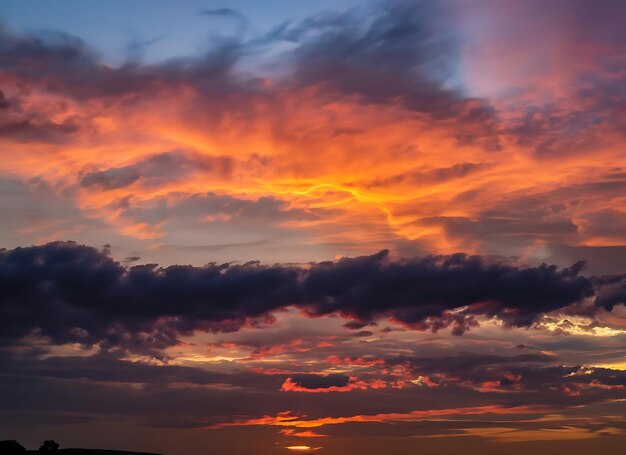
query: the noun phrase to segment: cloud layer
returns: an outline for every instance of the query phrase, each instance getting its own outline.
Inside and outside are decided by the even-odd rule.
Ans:
[[[0,27],[0,248],[0,426],[28,445],[53,437],[65,445],[147,450],[175,455],[200,452],[281,454],[294,447],[327,454],[432,452],[443,454],[508,452],[513,455],[537,452],[622,454],[626,439],[626,154],[624,1],[406,1],[360,2],[350,10],[341,2],[318,2],[334,9],[288,19],[274,15],[281,5],[263,1],[263,14],[256,18],[234,0],[228,8],[189,9],[190,20],[207,21],[211,34],[196,52],[161,61],[141,59],[147,47],[182,48],[167,32],[131,39],[124,64],[108,62],[91,44],[62,31],[23,32],[9,24]],[[185,4],[169,16],[166,4],[144,8],[118,3],[107,9],[121,20],[149,25],[160,14],[176,25]],[[80,7],[67,12],[82,18]]]
[[[591,280],[579,275],[580,265],[562,270],[554,266],[520,267],[475,256],[455,255],[405,259],[390,259],[386,251],[373,255],[303,266],[246,264],[210,264],[203,267],[142,265],[128,268],[113,260],[106,252],[73,243],[56,242],[41,246],[3,250],[0,254],[0,298],[3,324],[2,337],[6,344],[30,334],[49,337],[54,344],[75,343],[144,348],[163,348],[178,342],[178,337],[197,331],[234,331],[245,325],[270,323],[275,312],[291,307],[300,308],[311,316],[338,315],[351,320],[359,327],[382,318],[394,320],[415,329],[436,331],[451,325],[457,335],[478,324],[476,316],[495,317],[510,326],[530,326],[546,314],[580,303],[595,293]],[[598,304],[611,310],[605,296]]]
[[[624,172],[621,104],[624,73],[621,32],[615,21],[622,7],[611,1],[599,8],[555,1],[540,21],[529,25],[546,44],[546,55],[537,52],[524,28],[537,3],[503,5],[393,1],[343,12],[328,12],[278,24],[267,31],[253,33],[249,22],[234,10],[208,10],[214,16],[233,18],[244,28],[237,35],[214,37],[201,54],[152,64],[134,60],[118,66],[107,65],[83,40],[61,33],[23,35],[2,27],[0,54],[0,138],[7,160],[0,167],[1,178],[24,185],[23,193],[11,198],[30,205],[29,193],[46,184],[50,196],[76,210],[68,226],[48,215],[36,222],[19,215],[7,228],[6,247],[65,238],[96,245],[104,235],[118,257],[139,256],[147,262],[202,264],[204,248],[219,246],[220,261],[262,259],[275,262],[321,260],[388,249],[406,255],[469,253],[525,256],[528,263],[552,262],[567,267],[573,252],[591,248],[589,268],[605,274],[624,243]],[[491,92],[480,85],[506,69]],[[199,199],[218,197],[221,205],[195,205]],[[568,65],[551,65],[560,58]]]

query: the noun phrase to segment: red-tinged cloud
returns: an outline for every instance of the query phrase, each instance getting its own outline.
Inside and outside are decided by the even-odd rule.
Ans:
[[[507,408],[495,405],[466,408],[446,409],[438,409],[419,411],[414,411],[406,413],[394,413],[370,415],[358,415],[343,417],[327,417],[315,419],[308,419],[304,416],[294,415],[290,411],[283,412],[275,416],[265,416],[261,418],[221,423],[212,426],[213,429],[242,426],[280,426],[298,428],[316,428],[328,425],[339,425],[354,422],[391,422],[416,421],[430,418],[441,417],[489,415],[505,415],[544,414],[550,412],[550,408],[539,406],[520,406]]]
[[[281,386],[280,390],[286,392],[308,392],[315,393],[338,392],[346,392],[352,390],[357,386],[350,377],[340,374],[314,375],[316,374],[299,374],[292,377],[288,377]]]
[[[380,389],[380,388],[391,387],[401,388],[405,385],[399,382],[388,382],[380,379],[368,380],[359,380],[356,378],[338,374],[319,375],[311,374],[299,374],[292,377],[288,377],[281,386],[280,390],[284,392],[324,393],[343,392],[349,392],[355,390]]]
[[[279,432],[285,436],[292,437],[315,438],[320,438],[327,437],[327,435],[322,434],[314,432],[309,430],[305,431],[298,431],[290,429],[284,429]]]

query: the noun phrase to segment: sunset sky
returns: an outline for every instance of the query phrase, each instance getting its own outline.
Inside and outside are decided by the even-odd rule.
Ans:
[[[30,449],[51,438],[65,446],[160,452],[168,455],[317,453],[335,455],[434,453],[443,454],[623,454],[626,441],[626,4],[621,0],[295,0],[165,1],[1,0],[0,9],[0,335],[0,439],[16,439]]]

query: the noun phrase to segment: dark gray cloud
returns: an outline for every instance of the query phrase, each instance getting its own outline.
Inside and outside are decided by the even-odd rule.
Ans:
[[[201,56],[177,59],[151,65],[133,61],[118,67],[104,65],[95,53],[78,38],[61,33],[19,35],[6,28],[0,28],[0,67],[19,78],[22,85],[69,96],[79,100],[124,98],[124,104],[139,99],[151,99],[161,93],[182,87],[195,90],[199,98],[199,106],[211,105],[209,117],[218,118],[225,112],[237,111],[239,115],[249,115],[249,96],[260,96],[265,103],[281,103],[275,92],[306,87],[324,87],[329,99],[342,95],[357,96],[367,103],[400,102],[406,107],[440,119],[456,119],[455,128],[459,142],[479,143],[490,149],[498,149],[497,115],[485,101],[466,97],[462,92],[445,87],[452,59],[458,52],[458,43],[446,32],[444,7],[428,2],[405,2],[389,1],[367,8],[340,13],[324,13],[296,22],[285,23],[264,35],[246,39],[246,19],[238,12],[229,8],[208,9],[200,13],[208,16],[234,19],[241,24],[233,37],[214,37],[207,51]],[[286,41],[291,49],[282,53],[280,73],[270,88],[264,78],[243,70],[269,50],[282,47]]]
[[[217,17],[231,19],[238,21],[242,28],[239,32],[243,32],[243,27],[247,25],[248,19],[241,13],[235,9],[225,7],[223,8],[210,8],[201,10],[198,14],[202,16]]]
[[[319,86],[330,92],[359,97],[365,103],[400,103],[408,109],[428,114],[434,119],[454,119],[457,140],[461,143],[477,144],[490,151],[500,150],[498,134],[498,116],[486,101],[465,96],[461,91],[446,87],[446,78],[452,73],[450,63],[460,54],[459,44],[447,30],[445,5],[422,1],[412,2],[389,1],[380,3],[365,17],[356,11],[341,13],[322,13],[297,23],[290,22],[277,27],[263,39],[273,41],[287,41],[295,46],[290,52],[290,83],[296,86]]]
[[[532,324],[540,314],[562,308],[593,293],[589,280],[579,275],[580,264],[560,270],[553,266],[544,265],[534,268],[519,268],[500,263],[492,263],[478,256],[468,256],[461,254],[410,259],[395,262],[387,260],[384,252],[376,255],[350,259],[343,259],[335,263],[321,263],[311,270],[304,285],[305,308],[315,315],[338,313],[357,320],[368,321],[383,315],[417,328],[425,329],[452,326],[460,333],[474,324],[473,315],[497,316],[510,325],[525,326]],[[463,307],[467,309],[455,314],[446,312]],[[434,325],[428,324],[429,317],[436,321]]]
[[[267,267],[212,265],[206,267],[174,266],[162,269],[150,265],[133,267],[128,270],[98,250],[69,243],[54,243],[42,247],[20,248],[10,251],[2,250],[1,282],[4,329],[1,337],[5,340],[22,336],[34,330],[58,343],[74,341],[90,344],[97,342],[114,345],[159,347],[173,344],[178,334],[201,328],[219,330],[234,330],[251,318],[266,317],[269,312],[293,301],[293,283],[298,271],[283,267]]]
[[[7,368],[2,372],[6,375],[16,377],[36,377],[74,380],[79,379],[100,382],[133,383],[150,384],[182,383],[204,385],[225,382],[231,382],[233,376],[225,373],[212,372],[196,368],[173,365],[153,365],[145,363],[125,361],[108,355],[93,355],[80,357],[51,357],[43,359],[14,359],[9,356],[3,356],[3,361]]]
[[[22,86],[12,87],[12,83],[6,83],[8,90],[0,90],[0,140],[7,140],[27,143],[32,142],[61,143],[69,142],[88,125],[85,119],[77,115],[73,115],[68,112],[67,105],[61,102],[55,103],[42,103],[34,107],[25,101],[31,91]]]
[[[621,304],[626,305],[626,275],[617,275],[615,276],[610,276],[597,280],[604,285],[598,295],[595,301],[596,306],[604,308],[611,311],[615,305]]]
[[[374,255],[313,264],[305,268],[286,265],[264,266],[254,262],[241,265],[215,264],[199,267],[178,265],[161,268],[153,264],[127,268],[110,258],[107,253],[73,243],[56,242],[41,246],[0,251],[0,308],[2,329],[0,338],[5,345],[34,332],[59,344],[71,342],[140,350],[157,349],[177,343],[178,337],[196,330],[227,331],[260,321],[270,321],[272,312],[295,305],[314,316],[335,314],[359,322],[371,322],[378,318],[390,318],[420,330],[437,330],[451,325],[458,335],[476,324],[474,316],[497,317],[512,326],[529,326],[544,313],[564,308],[594,294],[591,280],[579,275],[580,265],[564,269],[546,265],[524,268],[490,261],[477,256],[456,255],[390,260],[385,251]]]
[[[325,389],[333,387],[345,387],[348,383],[350,379],[349,377],[343,374],[329,374],[325,375],[317,374],[299,374],[290,376],[291,381],[296,385],[303,388],[315,390],[318,389]]]
[[[127,167],[115,168],[110,168],[104,171],[97,171],[88,173],[83,176],[80,182],[81,186],[86,187],[96,187],[105,190],[116,189],[125,187],[137,181],[140,177],[139,171],[133,166],[125,166]]]
[[[0,67],[16,76],[22,78],[24,84],[32,84],[51,92],[62,93],[78,99],[113,97],[127,95],[139,96],[157,93],[166,85],[172,87],[182,83],[193,84],[206,94],[217,95],[240,91],[245,92],[255,86],[251,80],[241,84],[233,68],[242,52],[240,43],[230,40],[217,41],[202,57],[174,60],[158,65],[144,65],[133,61],[115,69],[100,62],[97,55],[80,39],[64,33],[56,32],[26,36],[17,35],[3,26],[0,30]]]
[[[194,172],[210,173],[220,178],[228,178],[233,170],[233,159],[225,156],[220,157],[202,156],[193,152],[185,152],[181,150],[173,150],[173,151],[156,154],[130,165],[89,172],[83,175],[80,181],[80,186],[105,190],[121,188],[125,187],[141,179],[145,185],[156,185],[184,177]]]
[[[43,141],[51,143],[63,142],[72,134],[80,131],[80,126],[69,120],[61,123],[54,122],[44,118],[41,115],[15,118],[7,118],[0,113],[0,139],[10,139],[24,142]]]
[[[6,98],[3,91],[1,89],[0,91],[0,109],[7,109],[10,105],[10,103]]]
[[[498,365],[510,365],[530,363],[551,363],[557,360],[555,356],[542,353],[535,353],[521,354],[510,356],[491,354],[479,354],[468,352],[462,352],[457,355],[453,356],[421,357],[413,356],[401,356],[385,359],[385,363],[389,365],[402,365],[406,366],[416,373],[426,374],[431,373],[445,373],[453,375],[482,367],[490,367]]]
[[[427,104],[431,110],[434,105],[446,106],[452,99],[435,77],[436,71],[445,64],[444,60],[451,51],[451,42],[435,29],[434,19],[437,7],[421,2],[388,2],[382,6],[378,14],[367,21],[353,13],[322,14],[285,29],[280,34],[299,44],[294,53],[296,63],[295,78],[302,83],[325,83],[343,92],[358,94],[374,102],[388,101],[393,98],[404,97],[409,104],[423,111]]]

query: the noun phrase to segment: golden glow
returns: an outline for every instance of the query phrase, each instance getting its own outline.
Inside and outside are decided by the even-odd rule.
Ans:
[[[294,446],[288,446],[286,447],[288,450],[304,452],[308,452],[320,450],[323,447],[312,447],[304,445],[298,445]]]
[[[297,428],[315,428],[327,425],[339,425],[350,422],[372,422],[417,421],[445,416],[486,415],[490,414],[501,415],[530,414],[541,414],[549,411],[549,408],[538,406],[519,406],[508,408],[496,405],[478,407],[425,410],[414,411],[407,413],[395,413],[368,415],[358,415],[342,417],[327,417],[315,419],[307,419],[303,416],[295,415],[288,411],[280,413],[275,416],[265,416],[261,418],[221,423],[214,425],[208,428],[221,428],[241,426],[252,426],[263,425]]]
[[[601,337],[611,337],[626,334],[626,330],[624,329],[598,325],[596,320],[587,317],[579,316],[568,316],[557,321],[553,320],[546,322],[538,322],[537,327],[556,333],[565,332],[574,335]]]
[[[610,369],[615,370],[626,371],[626,361],[624,362],[610,363],[606,363],[595,365],[590,368],[599,368]]]
[[[361,253],[389,246],[389,241],[422,242],[433,252],[479,252],[489,236],[476,236],[473,225],[489,207],[498,210],[506,200],[539,196],[547,207],[559,207],[542,221],[549,224],[574,220],[579,227],[576,233],[558,235],[558,241],[578,245],[613,245],[626,243],[626,233],[595,233],[588,210],[624,210],[626,200],[623,196],[607,197],[594,193],[576,193],[577,204],[570,204],[571,189],[581,182],[603,181],[607,170],[603,164],[609,161],[614,168],[626,167],[622,141],[608,135],[592,156],[568,154],[546,163],[547,158],[537,159],[532,148],[503,133],[497,133],[503,151],[495,153],[477,142],[458,143],[459,132],[476,138],[484,134],[479,124],[432,120],[399,104],[367,105],[350,96],[329,98],[319,87],[274,92],[272,100],[250,97],[245,103],[228,105],[219,123],[197,101],[197,95],[191,87],[168,88],[155,99],[141,99],[104,105],[97,101],[80,101],[34,89],[23,102],[49,110],[48,115],[64,118],[94,119],[88,123],[89,135],[79,135],[70,144],[25,144],[3,139],[3,148],[13,159],[0,162],[0,171],[24,179],[42,178],[57,194],[71,194],[84,217],[102,222],[123,236],[163,245],[171,244],[169,225],[174,219],[148,217],[149,221],[127,217],[128,209],[148,212],[184,203],[190,196],[210,193],[252,202],[266,196],[280,202],[284,216],[275,219],[273,229],[297,232],[302,245],[345,243]],[[163,168],[113,188],[79,185],[84,174],[137,165],[139,171],[153,155],[177,151],[193,156],[193,164]],[[193,213],[198,231],[216,225],[233,223],[239,213],[200,212]],[[74,233],[42,226],[28,226],[35,241],[80,234],[81,226]],[[499,235],[534,235],[550,241],[551,231],[532,233],[533,228],[522,223]],[[64,113],[55,112],[52,106],[66,105]],[[507,219],[505,213],[496,222]]]

